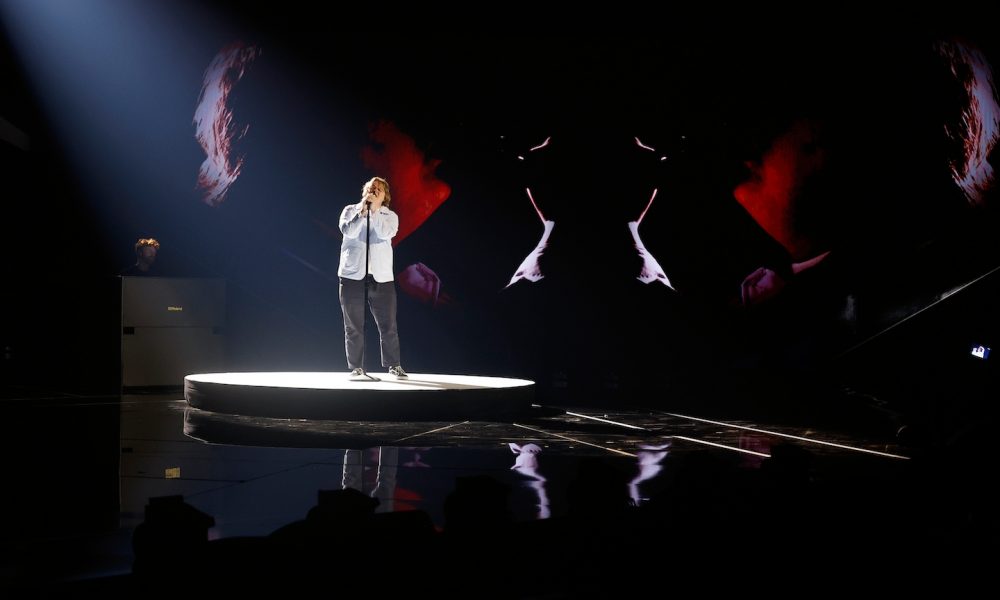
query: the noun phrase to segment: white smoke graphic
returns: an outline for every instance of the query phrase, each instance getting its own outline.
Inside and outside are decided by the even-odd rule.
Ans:
[[[250,63],[261,52],[258,48],[237,42],[226,47],[217,54],[205,71],[202,89],[194,116],[195,134],[197,140],[206,154],[206,158],[200,167],[197,186],[204,191],[203,201],[214,208],[222,203],[230,187],[237,180],[245,159],[231,155],[233,142],[243,137],[248,129],[248,125],[238,126],[228,105],[234,86],[243,76]]]
[[[949,63],[949,69],[962,86],[965,94],[959,123],[945,123],[945,131],[950,138],[961,143],[963,152],[958,160],[952,159],[949,164],[953,179],[972,205],[982,205],[985,194],[994,184],[994,171],[988,161],[989,155],[1000,137],[1000,111],[991,66],[982,52],[958,42],[939,42],[935,48]]]

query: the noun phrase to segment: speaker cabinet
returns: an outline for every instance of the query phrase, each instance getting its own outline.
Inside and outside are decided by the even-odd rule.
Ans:
[[[219,278],[122,277],[122,317],[121,356],[123,388],[160,387],[182,387],[185,376],[194,373],[225,371],[225,340],[224,336],[226,296],[225,281]]]

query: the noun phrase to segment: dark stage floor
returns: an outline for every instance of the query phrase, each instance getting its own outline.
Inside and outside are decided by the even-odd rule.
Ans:
[[[305,517],[318,502],[318,491],[351,488],[379,501],[375,513],[423,510],[438,533],[447,530],[445,501],[461,484],[467,499],[486,490],[504,499],[512,528],[586,518],[591,525],[630,519],[620,530],[596,528],[612,540],[602,551],[618,554],[649,535],[666,561],[715,546],[713,562],[735,556],[756,560],[805,552],[814,555],[845,543],[865,559],[908,557],[915,541],[932,550],[995,530],[994,510],[975,467],[958,467],[945,450],[899,446],[890,430],[861,433],[840,426],[726,418],[717,411],[538,406],[521,419],[498,422],[351,422],[275,419],[207,413],[187,406],[180,392],[106,397],[8,388],[0,406],[6,419],[4,485],[6,525],[2,577],[4,585],[67,594],[124,581],[133,568],[132,536],[151,497],[180,495],[187,504],[215,519],[208,533],[211,540],[261,538]],[[527,563],[534,563],[555,547],[550,540],[544,548],[525,549]],[[503,595],[539,595],[510,581]],[[533,579],[544,595],[560,584]],[[525,539],[549,536],[532,530]]]

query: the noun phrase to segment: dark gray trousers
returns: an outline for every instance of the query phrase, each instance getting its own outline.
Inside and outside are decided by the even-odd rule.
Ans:
[[[391,281],[383,283],[376,282],[370,274],[363,280],[358,281],[340,277],[339,295],[344,321],[346,352],[349,370],[362,367],[362,358],[364,345],[365,297],[365,288],[367,285],[368,303],[379,332],[382,367],[389,367],[401,364],[399,339],[397,330],[396,311],[397,307],[395,283]]]

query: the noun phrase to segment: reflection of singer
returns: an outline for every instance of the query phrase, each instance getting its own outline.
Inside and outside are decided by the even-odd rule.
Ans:
[[[374,177],[363,185],[361,202],[345,206],[338,223],[343,237],[338,274],[340,279],[339,294],[344,320],[346,353],[352,380],[368,380],[363,367],[364,330],[366,286],[368,304],[379,331],[380,337],[382,367],[389,367],[389,374],[398,379],[406,379],[407,375],[400,365],[400,350],[396,319],[396,292],[393,274],[393,253],[391,241],[398,231],[399,222],[397,214],[388,208],[391,198],[388,181],[379,177]]]

